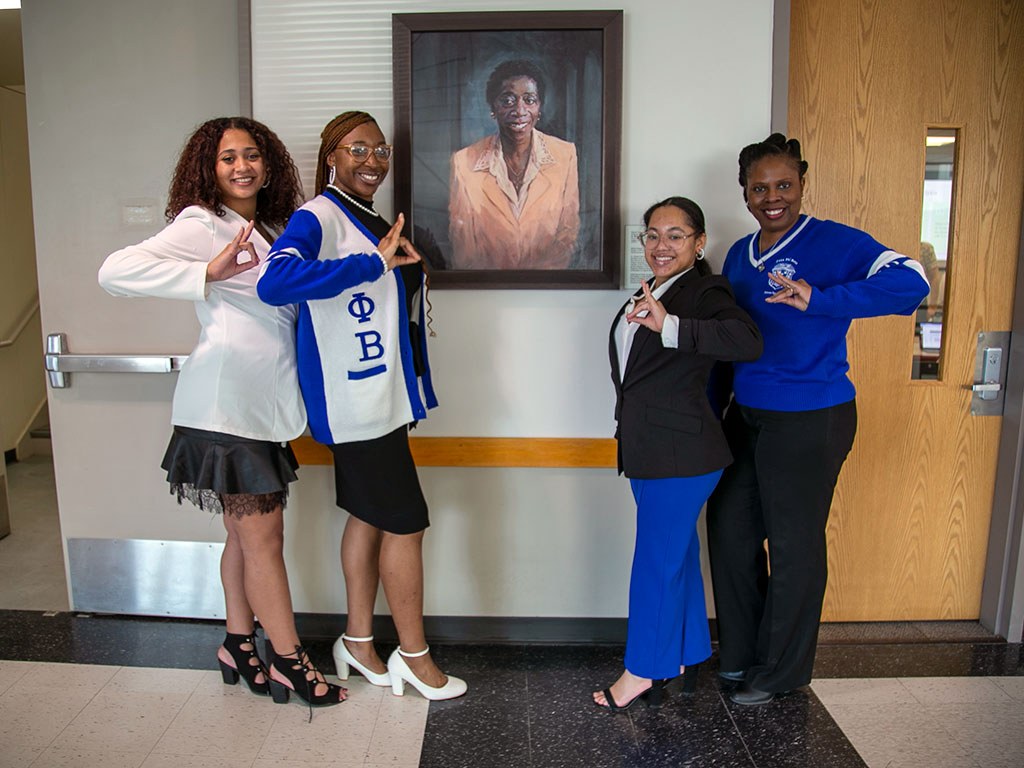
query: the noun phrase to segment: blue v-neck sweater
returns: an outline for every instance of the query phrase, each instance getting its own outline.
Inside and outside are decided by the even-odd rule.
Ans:
[[[842,224],[801,215],[793,229],[764,255],[758,251],[759,231],[743,238],[731,247],[722,271],[734,288],[737,303],[753,317],[764,337],[764,353],[756,362],[734,363],[734,394],[739,405],[782,411],[806,411],[834,406],[855,399],[855,389],[848,376],[846,337],[852,319],[893,314],[911,315],[930,291],[921,264],[883,246],[866,233]],[[803,279],[814,288],[806,312],[783,304],[766,304],[765,299],[783,287],[770,278],[773,271],[793,280]]]

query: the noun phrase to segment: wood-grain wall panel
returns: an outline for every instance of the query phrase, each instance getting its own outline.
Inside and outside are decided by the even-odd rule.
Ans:
[[[469,438],[465,437],[443,438],[410,437],[410,449],[417,466],[476,467],[617,468],[615,439],[571,438]],[[330,449],[308,437],[302,437],[290,443],[301,465],[324,465],[333,463]]]
[[[853,379],[858,389],[859,435],[838,484],[828,528],[830,578],[823,617],[830,620],[967,619],[978,618],[999,432],[998,418],[970,416],[970,392],[978,332],[1010,329],[1024,172],[1024,4],[1010,0],[793,0],[791,7],[789,133],[801,140],[810,167],[803,209],[813,215],[838,220],[863,229],[896,250],[916,256],[919,250],[925,131],[929,125],[959,129],[958,174],[955,183],[954,233],[948,272],[941,382],[910,381],[914,320],[908,316],[854,321],[848,343]]]

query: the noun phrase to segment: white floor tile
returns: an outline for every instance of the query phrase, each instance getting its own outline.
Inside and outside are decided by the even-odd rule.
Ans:
[[[987,678],[990,680],[1012,698],[1018,701],[1024,701],[1024,677],[1020,676],[1014,677],[995,677]]]
[[[911,692],[916,700],[925,705],[938,705],[964,703],[1008,703],[1012,700],[1007,693],[988,678],[982,677],[946,677],[944,678],[901,678],[900,682]]]
[[[1024,710],[1018,703],[1024,699],[1024,677],[954,677],[949,678],[852,679],[815,681],[812,685],[814,691],[868,765],[890,768],[1019,768],[1024,764]]]
[[[247,759],[175,754],[167,754],[154,752],[150,754],[140,768],[250,768],[253,760]]]
[[[92,691],[71,688],[54,695],[52,691],[47,691],[45,696],[37,690],[18,691],[12,686],[0,698],[0,744],[43,748],[48,746],[95,696]]]
[[[1019,768],[1024,765],[1024,710],[1015,702],[1011,702],[1008,707],[1006,703],[972,703],[931,706],[926,709],[961,745],[965,751],[980,768]]]
[[[208,672],[203,670],[190,670],[136,667],[121,667],[103,688],[103,693],[138,692],[143,693],[192,694]]]
[[[417,696],[413,697],[407,696],[401,697],[387,696],[382,702],[366,757],[368,763],[394,764],[418,763],[421,751],[429,706],[429,701]]]
[[[32,668],[31,662],[11,661],[6,661],[0,660],[0,694],[4,693],[10,686],[16,682]]]
[[[892,705],[917,705],[917,701],[906,687],[898,680],[894,678],[878,679],[829,679],[812,681],[812,690],[830,711],[839,709],[860,711],[865,708]]]
[[[50,695],[55,691],[66,692],[72,690],[84,694],[96,694],[110,681],[120,668],[115,666],[54,663],[40,663],[33,663],[33,669],[8,688],[8,692],[31,692],[34,697]]]
[[[362,765],[373,734],[375,709],[371,716],[358,719],[352,717],[358,711],[349,707],[349,701],[336,706],[314,709],[312,723],[308,722],[308,709],[290,706],[282,711],[270,730],[257,757],[264,760],[327,761],[345,762],[354,765]]]
[[[56,739],[53,745],[61,748],[106,749],[114,751],[140,751],[148,754],[167,729],[188,699],[188,694],[160,694],[129,691],[115,692],[100,691]]]
[[[140,768],[146,758],[146,752],[125,752],[109,749],[89,749],[73,747],[50,747],[42,752],[37,761],[32,764],[32,768],[67,768],[72,765],[76,768]]]
[[[366,764],[362,760],[362,756],[360,755],[348,759],[344,758],[314,761],[298,759],[259,758],[252,764],[253,768],[366,768]],[[400,766],[389,766],[389,768],[403,768]],[[417,763],[413,768],[419,768]]]
[[[268,697],[259,697],[238,686],[222,686],[226,692],[221,695],[203,695],[195,692],[184,705],[153,749],[155,753],[178,754],[246,760],[254,760],[282,707],[273,703]]]
[[[826,703],[831,715],[866,763],[873,768],[965,768],[973,765],[965,751],[940,723],[919,704],[892,703],[888,704],[833,709]]]
[[[0,749],[0,768],[27,768],[39,755],[43,751],[43,747],[35,747],[3,742],[0,735],[0,745],[2,745],[2,749]]]

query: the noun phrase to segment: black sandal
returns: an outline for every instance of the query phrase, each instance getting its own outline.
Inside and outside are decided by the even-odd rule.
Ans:
[[[233,685],[238,683],[239,677],[243,678],[251,691],[256,694],[265,696],[270,693],[269,682],[270,678],[269,671],[258,654],[256,648],[256,631],[249,635],[226,633],[223,647],[234,662],[234,666],[221,659],[218,653],[218,660],[224,684]],[[263,682],[258,682],[256,678],[261,672],[264,678]]]
[[[597,706],[602,706],[613,712],[622,712],[627,710],[640,699],[644,699],[646,701],[648,708],[660,708],[662,696],[665,686],[669,681],[669,679],[657,679],[651,681],[651,686],[643,691],[626,703],[621,705],[616,703],[611,693],[610,687],[602,690],[606,700],[606,705],[602,705],[596,702]]]
[[[271,668],[285,678],[284,682],[269,676],[271,694],[275,703],[287,703],[291,691],[310,706],[310,722],[312,718],[312,707],[333,706],[346,700],[338,695],[347,690],[340,686],[326,681],[321,673],[312,664],[302,646],[296,646],[293,653],[286,655],[275,654],[271,663]],[[319,695],[315,693],[316,685],[327,685],[327,690]]]

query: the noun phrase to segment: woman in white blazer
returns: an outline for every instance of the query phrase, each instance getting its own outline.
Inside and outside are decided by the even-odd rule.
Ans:
[[[199,127],[187,141],[174,171],[166,214],[170,224],[152,238],[109,255],[99,270],[99,282],[111,295],[194,300],[201,327],[199,340],[180,373],[173,400],[171,439],[162,464],[173,494],[211,512],[221,513],[227,534],[221,569],[226,604],[227,636],[217,655],[225,684],[235,684],[241,675],[253,692],[286,702],[290,690],[312,705],[334,705],[345,699],[345,689],[327,683],[309,660],[297,637],[283,555],[283,507],[298,464],[287,442],[305,431],[306,416],[298,385],[294,338],[296,307],[269,307],[256,296],[257,265],[267,256],[276,235],[303,197],[297,171],[281,140],[263,124],[241,117],[212,119]],[[258,616],[273,653],[268,667],[256,650],[254,616]]]

